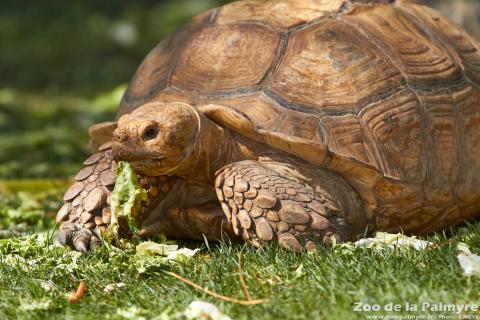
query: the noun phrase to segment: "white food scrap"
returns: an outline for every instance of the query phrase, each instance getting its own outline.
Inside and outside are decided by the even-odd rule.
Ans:
[[[469,276],[476,275],[480,274],[480,256],[472,253],[471,252],[467,244],[463,243],[459,243],[457,246],[458,251],[457,258],[465,276]]]
[[[192,257],[197,253],[199,249],[194,249],[194,250],[186,248],[178,248],[178,245],[174,244],[160,244],[155,242],[149,241],[145,241],[136,246],[136,256],[147,256],[158,255],[162,256],[167,260],[183,260],[188,259]]]
[[[355,247],[362,247],[379,249],[405,247],[411,247],[417,250],[425,250],[429,246],[433,245],[433,243],[428,241],[417,239],[415,236],[409,237],[399,233],[395,234],[392,234],[384,232],[377,232],[375,238],[366,238],[358,240],[354,243]]]
[[[182,314],[188,319],[195,319],[216,320],[231,320],[231,318],[223,313],[213,304],[198,300],[193,300],[185,310]]]

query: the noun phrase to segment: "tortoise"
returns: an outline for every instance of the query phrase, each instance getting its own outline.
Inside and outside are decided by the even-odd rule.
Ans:
[[[316,248],[317,244],[354,240],[375,231],[400,232],[419,235],[454,227],[480,215],[480,44],[458,26],[428,7],[404,1],[316,0],[290,0],[268,1],[245,0],[232,3],[199,15],[154,48],[140,65],[122,98],[116,120],[92,126],[89,132],[97,153],[87,159],[64,198],[65,203],[58,213],[57,221],[62,223],[59,241],[83,252],[98,246],[100,233],[105,231],[110,221],[109,194],[115,181],[115,165],[120,160],[130,161],[150,199],[135,217],[141,225],[141,237],[158,234],[195,239],[217,239],[226,234],[258,246],[271,242],[296,251]]]

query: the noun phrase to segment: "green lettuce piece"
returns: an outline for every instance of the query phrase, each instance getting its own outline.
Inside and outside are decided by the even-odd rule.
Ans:
[[[139,256],[151,256],[156,255],[167,256],[174,252],[178,251],[178,245],[174,244],[162,244],[150,241],[144,241],[146,242],[142,242],[136,246],[136,255]]]
[[[111,219],[111,223],[106,234],[108,238],[118,239],[120,235],[119,234],[120,225],[127,225],[129,230],[134,234],[137,234],[139,230],[133,211],[140,212],[140,209],[143,202],[148,200],[147,191],[141,188],[138,182],[137,177],[131,165],[125,161],[120,161],[117,165],[117,172],[115,186],[111,196],[110,204],[112,213]]]
[[[132,260],[137,272],[142,273],[146,273],[153,268],[158,268],[161,264],[169,262],[176,262],[185,263],[189,262],[192,258],[200,249],[179,248],[178,244],[157,243],[152,241],[146,241],[139,243],[136,247],[136,252]]]

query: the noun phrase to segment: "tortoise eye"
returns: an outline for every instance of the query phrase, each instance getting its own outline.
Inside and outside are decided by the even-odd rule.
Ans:
[[[151,140],[156,138],[158,134],[158,128],[154,127],[147,127],[143,133],[143,139],[144,141]]]

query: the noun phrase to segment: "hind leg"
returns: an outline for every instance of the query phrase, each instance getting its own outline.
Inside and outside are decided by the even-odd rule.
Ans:
[[[365,233],[366,221],[362,204],[358,196],[343,178],[336,174],[319,169],[307,170],[295,168],[287,164],[276,162],[241,161],[224,167],[217,173],[216,184],[217,195],[221,203],[222,207],[236,234],[258,246],[263,243],[276,241],[280,246],[300,251],[304,245],[308,248],[315,248],[315,242],[328,243],[334,238],[338,241],[352,240]]]
[[[235,234],[230,223],[227,220],[219,204],[215,201],[183,209],[177,208],[172,209],[160,220],[152,224],[144,225],[140,235],[144,236],[162,234],[169,237],[202,240],[205,238],[209,240],[216,241],[222,238],[223,235],[227,235],[231,240],[237,240],[238,238]]]

